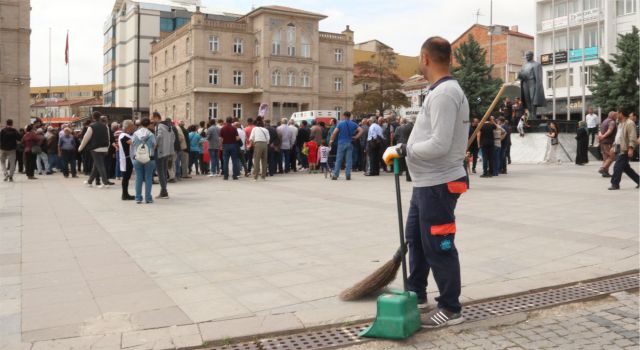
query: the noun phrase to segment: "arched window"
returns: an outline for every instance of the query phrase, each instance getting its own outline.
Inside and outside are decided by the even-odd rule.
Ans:
[[[188,70],[186,70],[185,77],[185,86],[188,88],[190,85],[190,71]]]
[[[303,87],[310,87],[311,85],[310,76],[309,72],[305,72],[302,72],[301,78],[301,82]]]
[[[311,46],[309,42],[309,40],[307,36],[303,34],[301,38],[301,56],[305,58],[310,58],[311,56]]]
[[[168,82],[167,78],[164,78],[164,84],[163,93],[166,95],[168,88]]]
[[[255,57],[259,57],[260,55],[260,44],[258,39],[255,39],[254,44],[254,55]]]
[[[237,39],[234,39],[233,50],[234,53],[240,55],[243,53],[243,40],[239,38],[235,38]]]
[[[186,39],[185,47],[185,51],[186,55],[189,55],[191,53],[190,48],[190,39],[188,36]]]
[[[175,92],[176,90],[176,77],[174,74],[172,77],[172,91]]]
[[[275,86],[279,86],[281,83],[281,74],[280,70],[277,69],[273,71],[272,76],[272,85]]]
[[[280,55],[281,41],[281,34],[280,30],[277,30],[273,32],[272,37],[272,55]]]
[[[260,85],[260,78],[259,71],[256,70],[254,73],[254,86],[257,87]]]
[[[176,55],[176,47],[175,44],[172,48],[172,62],[175,63],[177,58]]]
[[[295,24],[291,23],[287,25],[287,52],[288,56],[295,56],[296,42],[296,29]]]
[[[296,85],[295,80],[296,80],[296,76],[295,72],[291,71],[290,70],[287,74],[287,85],[290,87],[292,87]]]

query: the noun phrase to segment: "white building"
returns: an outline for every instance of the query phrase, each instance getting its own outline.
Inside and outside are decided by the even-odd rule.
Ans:
[[[592,95],[589,87],[592,83],[593,70],[601,58],[608,61],[616,51],[617,35],[631,32],[632,26],[640,24],[640,0],[536,0],[536,24],[535,57],[543,66],[544,87],[547,98],[547,107],[538,109],[538,115],[545,115],[551,118],[581,120],[587,107],[591,105]],[[567,111],[567,103],[569,107],[569,115]]]
[[[190,21],[191,15],[200,4],[200,0],[115,0],[113,8],[106,20],[103,27],[104,39],[103,93],[105,106],[133,108],[135,114],[149,114],[149,60],[151,43],[166,37],[174,31]],[[211,18],[234,19],[240,15],[217,13],[204,8],[199,9]]]

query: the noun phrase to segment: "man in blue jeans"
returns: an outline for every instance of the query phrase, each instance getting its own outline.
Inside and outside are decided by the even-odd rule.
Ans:
[[[363,131],[356,123],[350,120],[352,114],[348,111],[345,111],[342,116],[342,120],[336,126],[331,136],[329,146],[331,148],[337,137],[338,141],[338,145],[332,180],[337,180],[340,174],[340,170],[343,160],[346,160],[345,172],[347,181],[351,179],[351,170],[353,159],[353,147],[352,142],[359,139]]]
[[[240,139],[237,128],[232,125],[233,119],[229,116],[226,120],[226,124],[220,129],[220,136],[222,140],[223,152],[223,176],[224,180],[228,180],[229,174],[229,158],[231,158],[233,166],[232,171],[233,180],[238,180],[240,172],[239,167],[239,148],[237,143]]]

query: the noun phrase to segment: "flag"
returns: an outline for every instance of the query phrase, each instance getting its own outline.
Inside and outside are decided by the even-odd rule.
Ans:
[[[65,54],[65,64],[68,65],[69,63],[69,33],[67,33],[66,41]]]

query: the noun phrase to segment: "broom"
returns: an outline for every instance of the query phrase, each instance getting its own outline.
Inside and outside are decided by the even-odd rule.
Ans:
[[[400,247],[399,247],[392,259],[387,262],[368,276],[350,288],[343,291],[339,296],[342,301],[351,301],[360,299],[367,296],[371,295],[385,287],[395,279],[402,262],[402,256],[404,253]]]

